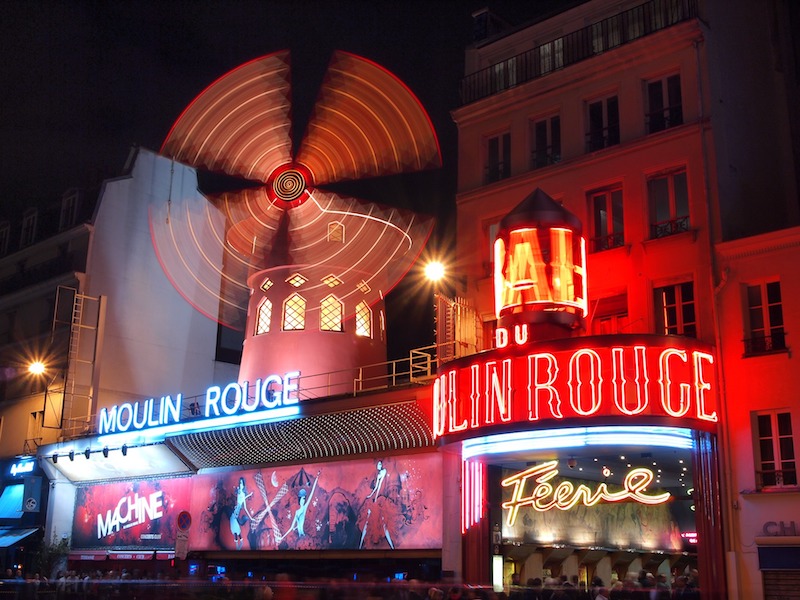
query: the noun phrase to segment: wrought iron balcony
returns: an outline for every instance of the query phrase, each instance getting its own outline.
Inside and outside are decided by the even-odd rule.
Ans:
[[[624,246],[624,232],[617,232],[605,236],[593,238],[591,240],[591,252],[598,252]]]
[[[651,238],[656,239],[665,237],[689,231],[689,216],[678,217],[678,218],[651,224]]]
[[[761,490],[765,488],[786,487],[795,487],[798,485],[797,472],[796,468],[792,469],[772,470],[756,471],[757,481],[757,489]]]
[[[763,335],[755,336],[751,338],[743,340],[745,348],[745,356],[753,356],[783,351],[787,349],[785,337],[785,332],[775,332],[771,335]]]
[[[652,0],[522,53],[466,76],[461,81],[461,104],[466,105],[546,75],[551,72],[574,64],[656,32],[697,17],[698,13],[697,0]]]

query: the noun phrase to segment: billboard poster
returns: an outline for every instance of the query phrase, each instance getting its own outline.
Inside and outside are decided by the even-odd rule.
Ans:
[[[323,550],[346,549],[380,550],[441,548],[442,526],[442,475],[441,458],[436,454],[426,454],[285,466],[198,475],[194,477],[191,508],[192,526],[189,537],[189,550]]]
[[[76,548],[108,547],[167,548],[174,547],[176,536],[176,518],[181,511],[188,508],[192,487],[191,477],[158,480],[152,479],[84,486],[77,489],[72,535],[72,545]]]

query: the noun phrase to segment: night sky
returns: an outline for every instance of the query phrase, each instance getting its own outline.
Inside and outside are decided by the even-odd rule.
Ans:
[[[321,75],[333,50],[339,49],[361,55],[389,69],[410,86],[430,114],[441,140],[447,166],[454,164],[455,129],[448,112],[458,104],[458,80],[463,74],[463,49],[472,39],[472,11],[487,5],[511,22],[519,23],[559,2],[549,1],[426,0],[232,1],[37,1],[11,0],[0,7],[0,46],[4,60],[0,69],[0,196],[5,202],[58,197],[70,186],[87,187],[103,178],[119,175],[131,145],[137,144],[157,151],[177,117],[192,99],[217,78],[249,60],[281,49],[291,49],[293,82],[299,93],[308,88],[308,98],[298,100],[298,114],[314,103],[315,78]]]
[[[120,175],[132,145],[158,150],[171,127],[186,106],[213,81],[247,61],[283,49],[291,50],[294,119],[303,118],[313,106],[318,85],[333,50],[344,50],[367,58],[390,70],[410,87],[430,114],[442,147],[444,168],[423,178],[356,189],[351,195],[388,204],[401,204],[439,217],[437,236],[451,216],[455,189],[456,131],[449,112],[458,105],[458,83],[463,74],[463,53],[472,38],[472,12],[486,6],[512,24],[521,23],[564,4],[565,0],[334,0],[193,1],[183,0],[124,1],[8,1],[0,6],[0,141],[0,216],[27,204],[56,201],[69,187],[81,187],[95,193],[101,180]]]

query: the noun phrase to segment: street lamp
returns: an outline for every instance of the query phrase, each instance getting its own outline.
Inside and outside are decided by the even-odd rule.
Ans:
[[[424,270],[426,278],[431,281],[436,282],[441,280],[445,275],[445,267],[440,261],[434,261],[427,264],[426,265]]]
[[[34,361],[28,366],[28,370],[30,374],[37,375],[41,375],[45,373],[46,367],[44,363],[40,361]]]

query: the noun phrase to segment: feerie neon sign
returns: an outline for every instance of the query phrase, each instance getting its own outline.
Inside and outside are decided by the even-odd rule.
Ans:
[[[232,417],[238,414],[262,413],[265,417],[270,412],[280,408],[299,404],[299,370],[281,375],[270,375],[263,379],[257,379],[254,384],[233,382],[223,387],[211,386],[205,391],[204,413],[191,415],[192,421],[217,419],[221,417]],[[99,434],[119,433],[178,424],[185,415],[182,409],[182,394],[177,394],[175,398],[171,396],[163,396],[158,403],[154,398],[141,401],[129,402],[107,408],[102,408],[99,415]]]
[[[695,420],[695,426],[709,430],[717,421],[714,358],[710,347],[695,340],[670,338],[663,336],[624,336],[617,335],[579,338],[506,347],[450,362],[441,370],[433,388],[433,430],[437,437],[494,426],[525,422],[531,423],[602,417],[679,419],[684,427],[687,420]]]
[[[582,483],[576,487],[571,481],[563,480],[555,486],[550,482],[558,473],[557,467],[558,461],[549,461],[529,468],[501,481],[504,488],[513,486],[511,499],[501,505],[508,510],[507,524],[513,527],[520,507],[529,506],[540,512],[556,509],[566,511],[580,503],[588,507],[593,506],[601,501],[610,502],[633,501],[650,505],[660,504],[668,501],[672,494],[667,492],[651,495],[646,492],[654,477],[651,470],[644,468],[634,468],[626,474],[620,491],[611,492],[605,482],[599,483],[594,491]],[[536,483],[528,493],[529,479]]]

